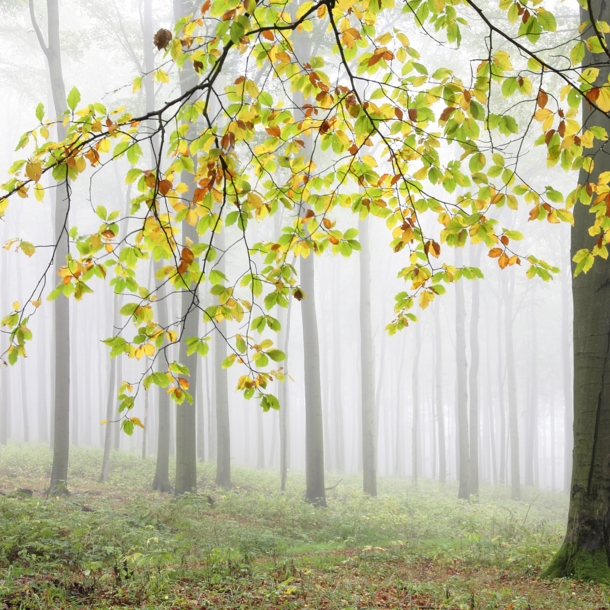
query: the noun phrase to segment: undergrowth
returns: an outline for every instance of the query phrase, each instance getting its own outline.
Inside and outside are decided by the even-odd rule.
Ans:
[[[278,474],[234,468],[232,490],[215,487],[213,463],[199,464],[199,491],[179,499],[150,491],[155,461],[124,453],[112,453],[110,481],[100,485],[101,452],[93,449],[73,448],[69,478],[70,496],[57,499],[45,497],[52,457],[47,447],[11,444],[0,448],[0,538],[0,607],[9,608],[163,608],[367,608],[372,607],[403,608],[607,608],[605,588],[563,581],[543,582],[535,578],[562,540],[567,501],[563,494],[527,490],[523,502],[511,501],[505,488],[484,487],[475,502],[458,501],[454,484],[441,489],[436,482],[421,482],[416,490],[402,479],[381,477],[379,498],[371,498],[361,493],[359,477],[348,475],[328,495],[328,509],[315,508],[303,501],[304,476],[292,472],[287,493],[280,494]]]

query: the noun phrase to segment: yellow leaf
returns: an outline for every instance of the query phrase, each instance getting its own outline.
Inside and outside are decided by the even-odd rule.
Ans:
[[[610,111],[610,85],[605,85],[599,89],[599,95],[596,101],[597,106],[604,112]]]
[[[20,305],[19,301],[15,301],[13,304],[13,308],[16,312],[17,311],[20,309]]]
[[[26,163],[26,174],[28,178],[38,183],[42,175],[42,171],[41,164],[37,162]]]
[[[41,300],[32,300],[31,303],[35,308],[38,308],[41,304]]]
[[[145,428],[145,427],[139,418],[135,417],[131,417],[130,420],[136,425],[143,429]]]

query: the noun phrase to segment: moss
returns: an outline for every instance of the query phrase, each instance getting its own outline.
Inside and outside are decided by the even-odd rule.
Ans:
[[[587,581],[593,581],[610,585],[610,568],[607,552],[603,548],[599,548],[591,552],[583,550],[579,550],[575,555],[573,559],[573,572],[575,577],[580,580]]]
[[[550,579],[563,577],[568,575],[567,573],[567,566],[569,559],[573,552],[574,545],[570,544],[564,542],[553,558],[551,562],[541,573],[541,577]]]
[[[606,584],[610,585],[610,568],[608,556],[604,548],[599,548],[592,551],[582,550],[584,549],[576,550],[576,544],[564,543],[556,554],[551,562],[543,571],[541,575],[544,578],[551,578],[572,577],[580,580]]]

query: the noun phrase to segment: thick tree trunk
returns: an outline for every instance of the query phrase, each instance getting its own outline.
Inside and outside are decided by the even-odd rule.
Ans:
[[[573,278],[574,429],[573,468],[570,491],[570,502],[566,536],[563,544],[544,574],[551,577],[573,576],[578,579],[595,581],[610,584],[610,308],[610,261],[597,257],[592,269]],[[571,257],[581,249],[593,247],[598,236],[590,236],[588,230],[593,218],[588,207],[577,203],[574,209],[575,222],[571,236]],[[584,187],[587,182],[596,183],[600,173],[610,171],[610,162],[606,150],[606,143],[596,140],[593,149],[585,149],[586,155],[594,158],[595,166],[592,174],[582,171],[579,177],[579,184]],[[583,107],[583,124],[600,126],[610,133],[610,117],[592,109],[585,103]],[[590,0],[589,6],[594,18],[603,22],[610,22],[610,5],[602,0]],[[601,69],[595,87],[606,83],[610,69]],[[582,65],[597,63],[598,59],[587,52]],[[584,39],[595,34],[590,24],[582,34]],[[588,21],[590,16],[581,10],[581,21]]]
[[[370,285],[371,281],[369,225],[371,221],[367,218],[359,221],[360,241],[361,247],[360,262],[360,359],[362,442],[363,474],[363,492],[373,496],[377,496],[377,439],[375,393],[375,363],[371,322],[371,304]]]
[[[570,350],[570,311],[572,287],[572,280],[570,262],[565,256],[566,268],[561,271],[561,298],[562,302],[561,315],[562,358],[564,417],[564,460],[563,487],[565,491],[569,493],[572,473],[573,429],[573,400],[572,396],[573,372]],[[568,251],[566,240],[562,232],[561,241],[561,248],[564,253]]]
[[[458,498],[463,499],[468,499],[470,494],[469,485],[469,473],[470,469],[468,415],[468,393],[467,386],[468,366],[466,356],[465,320],[466,316],[463,280],[456,284],[456,375],[457,379],[456,398],[457,424],[458,466],[459,471],[458,478],[459,483]],[[460,268],[463,264],[462,249],[458,247],[455,252],[456,267]]]

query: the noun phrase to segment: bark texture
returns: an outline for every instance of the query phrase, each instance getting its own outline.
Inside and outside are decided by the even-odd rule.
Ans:
[[[610,584],[610,300],[610,261],[597,257],[592,269],[573,278],[574,388],[574,438],[573,467],[570,490],[570,502],[566,535],[562,546],[543,575],[549,577],[571,576],[580,579]],[[571,235],[571,257],[582,248],[591,248],[598,236],[591,237],[587,231],[593,220],[588,208],[578,203],[574,209],[575,222]],[[600,173],[610,170],[610,158],[607,153],[607,143],[596,140],[594,149],[585,149],[584,153],[595,158],[595,167],[591,175],[581,170],[579,185],[596,181]],[[603,126],[610,133],[610,117],[583,104],[583,124]],[[603,0],[590,0],[589,7],[595,20],[610,22],[610,5]],[[596,86],[605,85],[610,69],[600,70]],[[582,65],[594,63],[596,59],[587,52]],[[586,39],[595,33],[590,25],[581,35]],[[589,21],[589,15],[583,10],[580,21]]]

